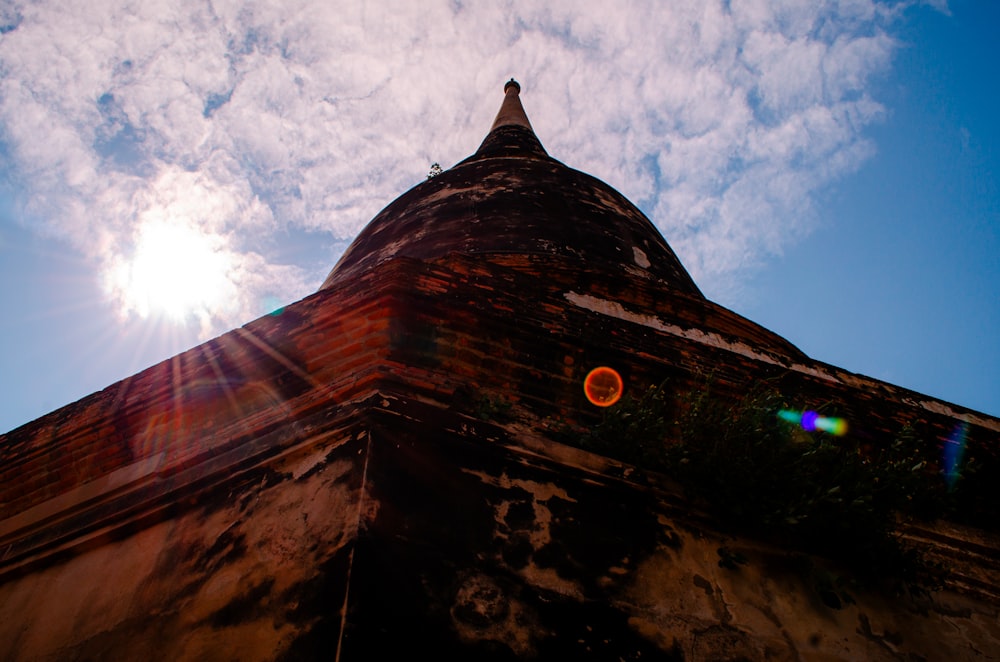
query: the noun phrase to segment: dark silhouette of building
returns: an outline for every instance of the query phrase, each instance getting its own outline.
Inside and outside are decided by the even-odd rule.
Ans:
[[[731,524],[680,486],[681,480],[634,452],[634,438],[656,428],[664,449],[678,440],[673,418],[692,414],[692,392],[723,406],[762,386],[790,396],[801,411],[831,402],[860,452],[876,455],[907,427],[930,454],[960,438],[987,473],[996,465],[1000,420],[813,360],[777,335],[706,299],[647,217],[613,188],[550,157],[535,136],[512,80],[494,124],[476,154],[412,188],[378,214],[354,241],[317,293],[0,436],[0,657],[7,659],[339,659],[489,659],[697,660],[994,659],[1000,654],[998,548],[989,486],[970,496],[960,517],[905,525],[907,541],[947,567],[944,588],[927,599],[839,585],[838,561]],[[601,365],[620,374],[626,398],[607,409],[588,402],[583,383]],[[594,447],[593,431],[650,412],[651,402],[670,411],[661,428],[628,427]],[[915,473],[937,480],[937,470],[916,468]]]

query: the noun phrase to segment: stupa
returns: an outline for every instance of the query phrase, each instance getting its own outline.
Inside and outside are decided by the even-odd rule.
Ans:
[[[712,398],[724,404],[762,383],[794,396],[801,410],[833,402],[860,448],[883,445],[907,425],[935,448],[962,431],[962,441],[991,472],[1000,446],[1000,419],[812,360],[785,339],[705,298],[654,225],[615,189],[550,157],[534,133],[512,79],[488,136],[473,155],[406,192],[377,215],[350,246],[317,292],[0,437],[0,659],[329,660],[393,659],[425,653],[435,659],[720,660],[985,659],[1000,654],[998,537],[984,517],[911,524],[902,535],[950,570],[944,587],[922,603],[852,588],[852,602],[833,606],[791,567],[809,556],[725,527],[663,471],[576,443],[627,401],[666,383],[674,400],[712,377]],[[596,398],[583,387],[595,367],[621,378]],[[986,491],[970,501],[985,514],[997,499]]]

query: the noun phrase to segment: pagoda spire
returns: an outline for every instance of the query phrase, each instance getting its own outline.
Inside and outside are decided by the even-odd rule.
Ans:
[[[504,86],[505,97],[487,136],[477,151],[469,160],[499,156],[517,156],[549,158],[534,132],[519,98],[520,84],[512,78]]]
[[[491,132],[501,126],[512,125],[521,126],[533,131],[533,130],[522,105],[519,97],[520,87],[519,83],[512,77],[504,86],[505,98],[490,130]]]

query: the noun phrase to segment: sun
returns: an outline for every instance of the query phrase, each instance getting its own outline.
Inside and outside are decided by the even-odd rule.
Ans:
[[[225,249],[223,238],[184,224],[156,221],[145,223],[139,232],[133,255],[117,269],[114,280],[126,311],[133,311],[143,318],[153,315],[160,315],[181,323],[191,317],[202,319],[213,316],[232,305],[235,294],[235,286],[231,279],[234,263],[231,253]]]

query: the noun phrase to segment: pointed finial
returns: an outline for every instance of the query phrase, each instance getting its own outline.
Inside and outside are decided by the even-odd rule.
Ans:
[[[512,78],[504,84],[504,99],[489,132],[480,147],[472,158],[485,158],[501,155],[511,155],[530,156],[536,158],[548,158],[547,154],[535,135],[522,105],[519,94],[521,85]]]
[[[532,129],[519,98],[519,93],[521,88],[518,82],[512,77],[504,86],[505,98],[491,128],[491,131],[499,126],[510,125],[517,125]]]

